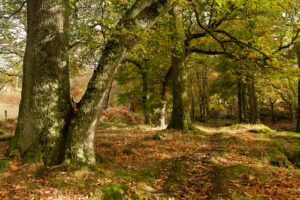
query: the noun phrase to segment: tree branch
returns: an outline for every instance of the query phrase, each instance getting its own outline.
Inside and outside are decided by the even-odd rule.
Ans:
[[[9,19],[16,14],[20,12],[27,2],[28,1],[24,1],[21,5],[19,9],[14,12],[10,14],[8,15],[10,16],[5,17],[7,16],[1,16],[2,19]]]

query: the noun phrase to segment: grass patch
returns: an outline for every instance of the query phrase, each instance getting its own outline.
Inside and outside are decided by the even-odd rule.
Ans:
[[[4,135],[6,133],[2,130],[0,130],[0,135]]]
[[[188,168],[183,162],[177,161],[173,163],[172,164],[168,170],[169,173],[168,178],[164,185],[163,184],[163,189],[167,191],[175,191],[179,189],[187,179],[188,177]]]
[[[101,143],[100,146],[107,148],[111,148],[113,145],[113,143]]]
[[[64,177],[56,177],[52,179],[51,180],[48,184],[49,186],[57,188],[61,188],[70,186],[70,184],[66,182],[65,181]]]
[[[226,167],[216,166],[213,172],[214,175],[213,180],[213,189],[211,195],[209,199],[216,199],[220,198],[225,199],[230,199],[231,195],[229,191],[232,187],[231,180],[240,180],[244,177],[248,177],[248,176],[257,174],[256,169],[248,166],[240,165],[231,165],[233,166]]]
[[[8,160],[0,160],[0,174],[4,172],[10,165],[10,161]]]
[[[162,134],[158,134],[160,133],[150,136],[146,136],[144,139],[145,141],[149,140],[153,140],[158,141],[164,140],[167,138]]]
[[[147,148],[147,145],[144,144],[140,142],[135,142],[129,145],[131,146],[131,147],[135,149],[138,149],[143,148],[143,149]]]
[[[293,132],[287,131],[279,131],[278,133],[279,135],[288,137],[300,139],[300,133]]]
[[[122,153],[129,155],[132,155],[136,153],[130,148],[126,148],[122,150]]]
[[[0,138],[0,142],[9,141],[14,137],[12,136],[5,136]]]
[[[250,133],[260,133],[267,134],[274,133],[274,131],[270,128],[269,127],[262,124],[237,124],[227,127],[223,127],[219,129],[223,132],[232,131],[252,132]]]
[[[115,160],[111,157],[113,156],[109,156],[96,154],[96,161],[99,163],[103,164],[107,163],[111,163]]]
[[[122,179],[130,181],[145,182],[151,182],[160,177],[161,173],[160,168],[156,166],[150,166],[150,167],[134,171],[117,171],[112,175]]]
[[[144,199],[143,196],[139,196],[133,193],[129,187],[127,185],[119,183],[109,183],[97,188],[94,193],[96,194],[90,199],[97,200],[118,200],[129,199],[129,193],[131,198],[132,199],[136,200],[140,200]]]

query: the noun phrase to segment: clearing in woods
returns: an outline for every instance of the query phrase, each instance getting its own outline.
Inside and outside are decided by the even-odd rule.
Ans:
[[[50,168],[46,168],[39,164],[27,164],[23,165],[17,160],[6,160],[1,154],[0,167],[0,199],[151,199],[279,199],[299,199],[300,193],[300,147],[300,137],[289,132],[276,132],[263,125],[247,125],[241,124],[224,126],[224,123],[196,124],[197,130],[189,133],[184,133],[142,126],[132,126],[102,122],[99,123],[95,145],[98,161],[96,166],[78,167],[80,166],[63,165]],[[7,142],[0,142],[2,154],[7,146]]]

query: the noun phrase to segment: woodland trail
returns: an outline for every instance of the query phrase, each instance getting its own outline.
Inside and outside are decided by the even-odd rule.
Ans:
[[[63,165],[46,169],[40,164],[23,164],[16,160],[8,161],[1,160],[0,199],[97,199],[106,198],[110,195],[120,196],[124,199],[193,199],[197,200],[206,199],[299,199],[300,193],[300,169],[291,161],[278,162],[276,167],[276,160],[270,160],[274,151],[285,159],[282,149],[287,149],[292,152],[296,151],[300,143],[298,138],[274,132],[263,125],[252,126],[248,125],[219,126],[199,123],[194,125],[198,130],[188,133],[143,126],[130,126],[121,124],[105,123],[99,123],[95,144],[97,156],[97,166],[79,166]],[[6,145],[2,141],[0,145]]]

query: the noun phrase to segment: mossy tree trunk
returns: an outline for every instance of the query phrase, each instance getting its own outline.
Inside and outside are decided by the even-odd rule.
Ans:
[[[62,151],[66,130],[69,122],[71,110],[70,97],[68,62],[67,12],[68,5],[68,0],[27,0],[27,7],[28,11],[27,20],[27,41],[24,62],[23,87],[17,127],[15,134],[10,146],[9,153],[12,154],[19,152],[23,161],[38,161],[42,159],[46,165],[53,165],[61,163],[63,158]]]
[[[297,111],[297,116],[296,114],[297,119],[296,132],[300,133],[300,78],[298,78],[298,98],[297,96],[298,100]],[[299,44],[295,46],[297,47],[295,47],[298,61],[298,69],[300,69],[300,45]]]
[[[78,106],[78,112],[72,117],[68,133],[68,140],[66,156],[66,160],[70,162],[74,162],[95,163],[95,158],[94,148],[93,146],[95,130],[95,126],[97,123],[97,112],[99,111],[105,96],[108,91],[108,86],[114,79],[119,67],[129,50],[133,48],[138,42],[138,38],[134,35],[130,34],[131,31],[140,30],[146,31],[157,21],[159,17],[167,12],[170,7],[170,0],[155,0],[153,1],[137,1],[130,10],[126,12],[126,13],[117,25],[119,34],[113,36],[120,39],[118,40],[112,40],[108,42],[98,63],[98,65],[88,85],[87,90]],[[121,31],[126,30],[125,33]]]
[[[73,113],[70,96],[68,61],[68,41],[67,18],[68,0],[27,0],[28,15],[27,40],[24,64],[24,68],[22,96],[16,132],[10,146],[9,153],[20,152],[23,161],[29,159],[35,161],[43,160],[45,165],[54,165],[62,163],[64,159],[72,162],[95,163],[95,156],[93,147],[95,130],[98,114],[103,105],[120,64],[128,51],[134,47],[138,40],[132,32],[137,31],[146,31],[156,22],[158,18],[170,9],[170,0],[143,0],[137,1],[116,26],[116,34],[112,37],[120,40],[109,40],[105,48],[87,88],[86,92]]]
[[[187,54],[185,40],[185,36],[183,28],[181,22],[180,17],[180,13],[176,6],[174,7],[171,12],[173,18],[171,24],[174,28],[174,32],[172,38],[173,42],[174,42],[173,46],[172,63],[172,83],[173,103],[171,120],[169,124],[168,128],[182,130],[187,130],[191,128],[190,111],[190,106],[188,102],[187,77],[187,72],[186,68],[184,64]]]

